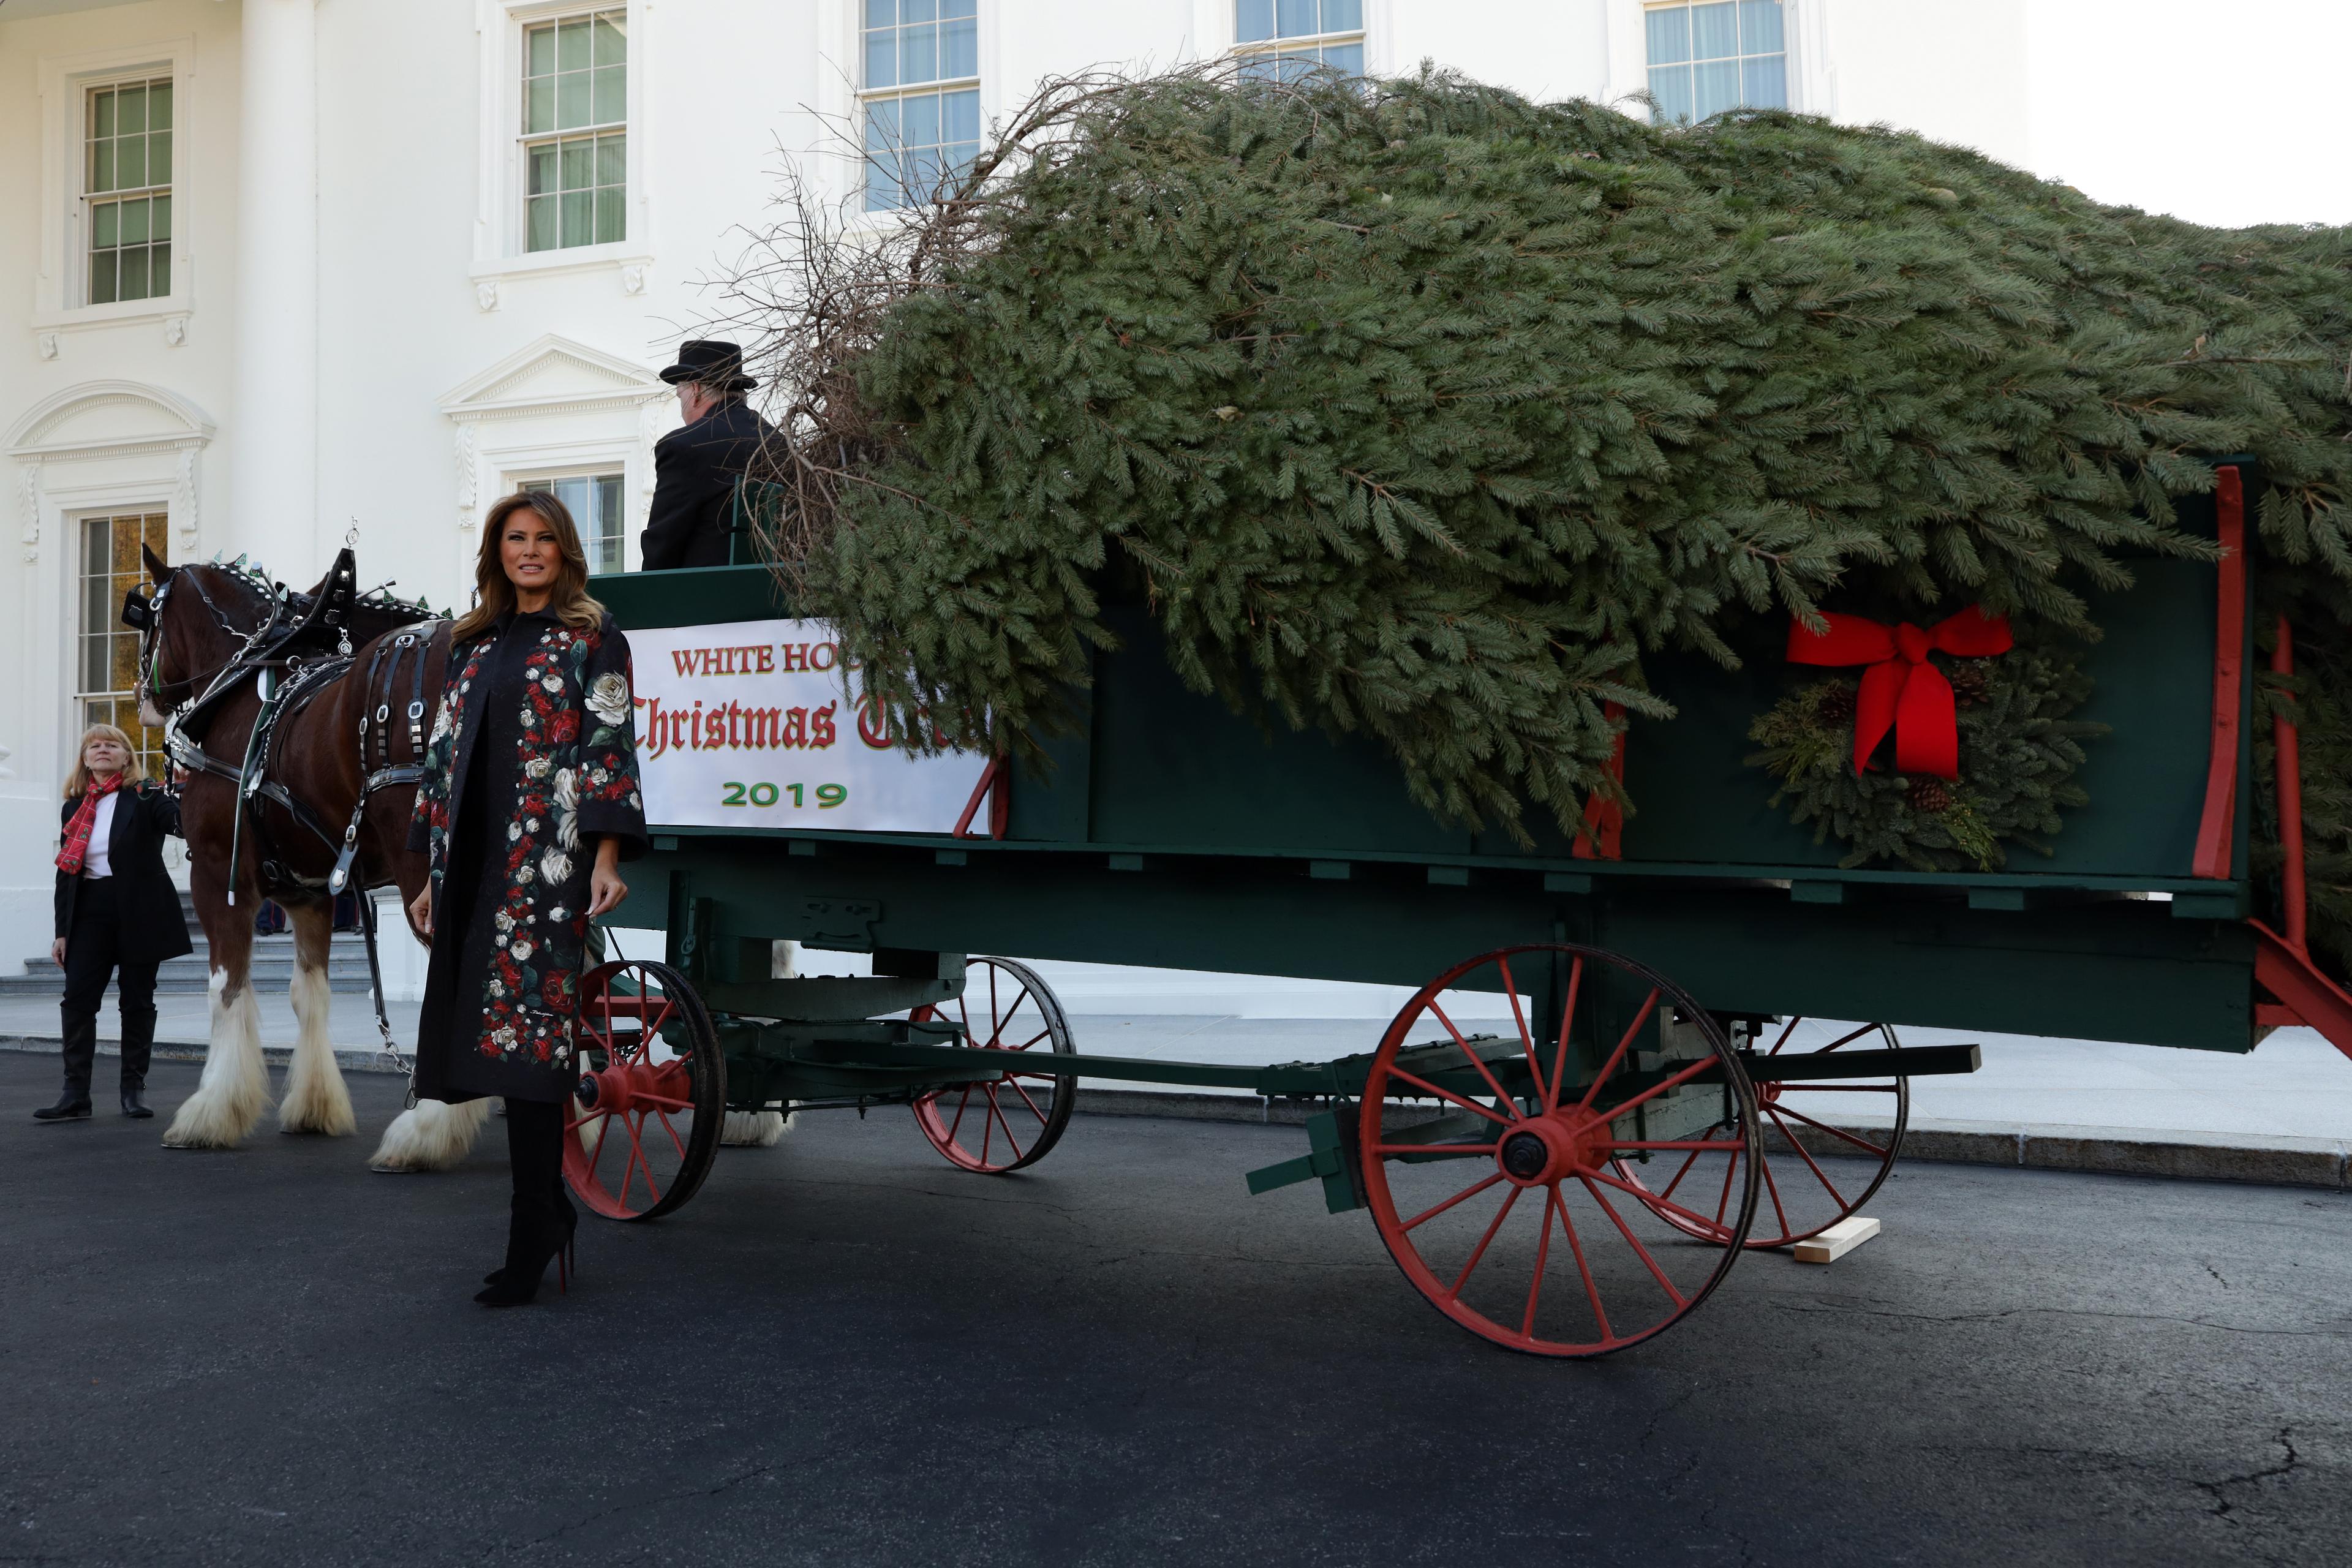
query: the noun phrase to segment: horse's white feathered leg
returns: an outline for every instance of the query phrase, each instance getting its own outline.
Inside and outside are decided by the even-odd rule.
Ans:
[[[783,1112],[763,1110],[755,1111],[730,1110],[726,1113],[720,1138],[721,1145],[769,1147],[777,1143],[791,1124]]]
[[[329,1028],[331,1001],[327,965],[331,931],[331,907],[316,905],[289,911],[296,929],[296,964],[289,993],[299,1025],[279,1109],[280,1131],[291,1133],[311,1132],[347,1137],[358,1129],[347,1087],[334,1058]]]
[[[226,969],[215,968],[210,975],[210,1032],[206,1057],[198,1089],[181,1107],[163,1138],[165,1146],[195,1149],[236,1147],[270,1105],[268,1073],[261,1047],[257,1003],[250,986],[241,979],[233,985]]]
[[[492,1103],[487,1100],[476,1100],[456,1107],[437,1100],[422,1100],[393,1120],[369,1163],[375,1170],[392,1172],[446,1170],[457,1164],[467,1154],[488,1119]]]

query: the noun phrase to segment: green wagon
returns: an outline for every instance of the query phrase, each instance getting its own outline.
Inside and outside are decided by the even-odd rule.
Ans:
[[[713,1161],[723,1114],[908,1104],[931,1143],[965,1170],[1003,1175],[1044,1158],[1067,1124],[1076,1078],[1236,1089],[1313,1102],[1305,1153],[1248,1176],[1251,1190],[1318,1181],[1332,1211],[1366,1207],[1407,1279],[1450,1319],[1507,1347],[1555,1355],[1598,1355],[1653,1336],[1698,1306],[1745,1249],[1790,1244],[1851,1213],[1882,1182],[1900,1146],[1910,1076],[1971,1069],[1975,1047],[1900,1047],[1898,1026],[2018,1032],[2246,1052],[2269,1026],[2306,1021],[2352,1050],[2352,1002],[2315,972],[2293,909],[2277,932],[2251,919],[2252,658],[2238,474],[2226,468],[2216,497],[2184,508],[2184,521],[2232,548],[2220,563],[2144,560],[2132,593],[2098,605],[2090,717],[2110,726],[2080,774],[2100,808],[2074,814],[2047,859],[1991,874],[1849,868],[1760,791],[1745,731],[1786,674],[1661,659],[1649,673],[1680,718],[1636,729],[1622,765],[1638,812],[1611,857],[1540,828],[1536,847],[1443,826],[1411,800],[1392,762],[1369,745],[1263,728],[1177,682],[1139,606],[1116,617],[1124,649],[1099,657],[1081,731],[1052,744],[1050,764],[991,767],[955,835],[663,826],[615,923],[666,931],[664,960],[614,960],[590,976],[591,1048],[569,1157],[574,1187],[609,1216],[651,1218],[688,1202]],[[1334,1061],[1250,1068],[1099,1057],[1080,1050],[1048,986],[1024,963],[985,953],[1413,985],[1416,994],[1366,1051]],[[595,591],[631,631],[791,616],[761,566],[599,578]],[[776,976],[773,943],[871,955],[871,977]],[[1873,1021],[1851,1032],[1799,1026],[1811,1017]]]

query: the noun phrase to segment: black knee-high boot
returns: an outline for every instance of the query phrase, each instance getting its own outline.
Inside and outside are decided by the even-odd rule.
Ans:
[[[489,1306],[520,1305],[533,1300],[549,1262],[569,1244],[577,1215],[562,1192],[562,1107],[556,1103],[509,1100],[506,1106],[512,1186],[509,1235],[504,1266],[488,1277],[477,1300]]]

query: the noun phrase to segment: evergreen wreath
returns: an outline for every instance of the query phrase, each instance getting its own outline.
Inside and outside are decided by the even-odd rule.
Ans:
[[[1840,868],[1891,860],[1922,870],[1996,870],[2006,863],[2005,845],[2019,845],[2047,857],[2052,851],[2041,838],[2062,829],[2061,809],[2085,805],[2090,798],[2073,777],[2084,759],[2082,741],[2106,732],[2108,726],[2068,718],[2087,700],[2093,685],[2074,651],[2053,642],[2021,640],[2011,651],[1992,658],[1952,659],[1941,664],[1954,689],[1960,773],[1955,781],[1874,767],[1857,775],[1853,762],[1858,679],[1843,675],[1805,683],[1758,718],[1748,735],[1765,749],[1745,759],[1779,781],[1771,805],[1793,800],[1792,821],[1815,824],[1815,844],[1833,835],[1849,848]]]

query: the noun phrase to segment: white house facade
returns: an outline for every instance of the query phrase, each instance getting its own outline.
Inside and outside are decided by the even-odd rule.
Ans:
[[[1276,72],[1313,61],[1383,75],[1431,61],[1542,97],[1654,95],[1667,110],[1697,115],[1745,101],[1904,125],[2031,165],[2032,81],[2026,0],[0,0],[0,969],[46,947],[58,784],[82,724],[107,716],[133,728],[127,645],[113,619],[144,544],[172,561],[247,553],[285,582],[310,583],[354,526],[365,572],[443,605],[462,602],[483,510],[518,485],[551,485],[572,502],[605,569],[632,565],[652,482],[652,445],[677,417],[656,371],[717,307],[705,284],[738,257],[790,156],[852,213],[879,215],[960,156],[1045,77],[1105,66],[1141,69],[1238,53]]]

